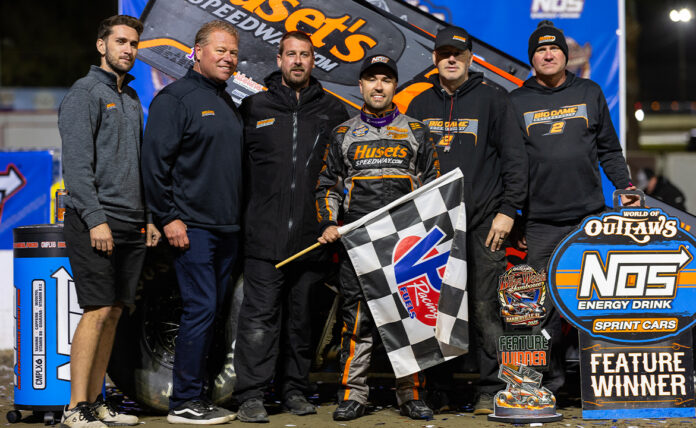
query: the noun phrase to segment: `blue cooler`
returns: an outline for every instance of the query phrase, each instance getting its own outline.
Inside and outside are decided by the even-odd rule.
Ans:
[[[44,412],[44,423],[49,424],[55,423],[53,411],[61,411],[70,398],[70,352],[72,337],[82,314],[78,303],[64,239],[62,225],[37,225],[14,228],[14,275],[16,318],[16,331],[14,348],[14,406],[16,410],[7,414],[9,422],[15,422],[21,418],[20,410],[31,410],[35,412]]]

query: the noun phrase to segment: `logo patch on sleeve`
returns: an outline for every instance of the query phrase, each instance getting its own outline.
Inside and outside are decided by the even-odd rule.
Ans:
[[[269,118],[263,120],[257,121],[256,127],[257,129],[260,128],[267,126],[273,125],[275,122],[275,118]]]
[[[204,117],[211,116],[215,116],[215,114],[214,110],[205,110],[201,112],[201,116]]]
[[[341,126],[337,127],[335,132],[338,134],[342,134],[346,133],[349,128],[348,126]]]

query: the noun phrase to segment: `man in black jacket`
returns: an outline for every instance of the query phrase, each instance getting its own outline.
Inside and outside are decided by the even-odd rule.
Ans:
[[[447,27],[438,32],[432,57],[438,72],[429,78],[431,86],[411,100],[406,113],[428,125],[431,132],[439,137],[436,146],[443,174],[459,167],[464,175],[467,218],[467,238],[468,288],[473,331],[478,343],[478,360],[480,371],[474,414],[488,414],[493,412],[493,395],[505,386],[498,376],[496,343],[503,330],[497,299],[498,277],[506,271],[505,241],[512,228],[517,210],[523,207],[527,184],[527,163],[522,136],[515,121],[514,110],[506,93],[483,83],[483,73],[468,72],[472,59],[472,43],[467,31],[458,27]],[[445,378],[451,370],[452,363],[446,363],[425,372],[431,379],[431,387],[441,391],[434,391],[431,405],[436,409],[445,407],[448,397],[442,392],[452,386]]]
[[[602,211],[605,205],[598,162],[617,189],[636,189],[630,184],[628,171],[621,147],[613,126],[605,98],[599,86],[591,80],[580,78],[567,71],[568,49],[564,34],[549,21],[542,21],[529,38],[528,56],[536,74],[524,82],[523,86],[512,92],[511,96],[525,139],[529,165],[529,197],[525,211],[526,221],[526,245],[528,249],[528,264],[538,271],[545,270],[552,252],[561,239],[577,227],[584,217]],[[550,300],[546,298],[547,316],[535,330],[545,330],[551,337],[551,355],[548,374],[544,376],[544,385],[555,394],[564,382],[561,321]],[[638,202],[632,198],[624,198],[625,204]]]
[[[235,28],[225,21],[211,21],[200,28],[195,37],[194,64],[185,76],[164,88],[151,103],[142,152],[143,180],[147,202],[156,220],[162,227],[170,245],[176,249],[175,266],[183,307],[176,343],[170,410],[167,420],[171,423],[214,424],[227,422],[230,413],[211,404],[205,394],[205,365],[213,336],[213,322],[220,312],[228,290],[229,279],[237,256],[239,242],[242,168],[242,120],[231,97],[225,90],[226,82],[237,68],[238,36]]]
[[[266,422],[268,417],[263,405],[264,391],[273,380],[286,410],[299,415],[316,413],[315,408],[305,398],[312,352],[310,341],[309,293],[313,285],[322,281],[326,276],[328,259],[322,250],[317,250],[280,269],[274,268],[275,264],[314,243],[320,231],[314,206],[314,188],[322,162],[322,157],[332,129],[348,118],[345,107],[324,91],[320,83],[310,75],[314,65],[314,53],[311,40],[307,34],[294,30],[285,34],[281,40],[277,60],[280,70],[269,75],[265,81],[268,91],[245,98],[240,109],[244,120],[246,182],[244,291],[245,295],[240,313],[235,355],[235,370],[237,374],[235,397],[240,404],[238,418],[245,422]]]

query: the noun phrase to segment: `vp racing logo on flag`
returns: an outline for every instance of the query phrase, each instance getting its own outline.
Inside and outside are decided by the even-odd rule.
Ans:
[[[570,105],[552,109],[540,110],[524,113],[525,127],[527,134],[530,135],[530,126],[543,124],[549,127],[543,135],[563,134],[567,120],[574,119],[584,119],[587,127],[589,126],[588,121],[587,107],[586,104],[579,104],[577,105]]]
[[[551,259],[548,281],[550,293],[557,307],[572,323],[594,337],[617,342],[646,342],[659,340],[676,335],[691,327],[695,320],[696,310],[692,302],[696,299],[696,263],[694,259],[695,238],[680,226],[678,219],[666,215],[660,208],[640,208],[623,210],[585,219],[579,228],[560,243]]]
[[[451,240],[445,243],[441,242],[446,235],[439,227],[435,226],[424,237],[414,236],[408,236],[401,239],[395,247],[393,255],[395,277],[401,301],[412,319],[417,319],[427,325],[434,327],[436,324],[441,285],[450,251]]]

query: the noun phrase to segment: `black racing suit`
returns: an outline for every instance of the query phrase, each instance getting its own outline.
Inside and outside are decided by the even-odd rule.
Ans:
[[[420,122],[400,113],[395,108],[384,117],[377,118],[364,112],[342,124],[333,131],[331,142],[327,147],[325,165],[320,173],[316,191],[318,216],[323,228],[336,224],[339,217],[348,223],[384,206],[439,176],[439,163],[427,128]],[[343,300],[342,314],[343,324],[340,359],[341,377],[338,401],[354,400],[366,405],[369,390],[366,384],[366,377],[371,358],[373,322],[362,290],[354,269],[344,250],[340,258],[340,283]],[[397,379],[397,400],[399,405],[411,400],[420,399],[418,374]]]
[[[560,240],[575,229],[585,216],[602,211],[605,206],[598,162],[617,189],[624,189],[630,185],[628,171],[619,141],[613,126],[606,101],[599,86],[590,80],[576,77],[573,73],[566,72],[566,81],[555,89],[543,86],[532,77],[510,95],[517,112],[517,117],[525,137],[529,163],[529,197],[526,210],[526,237],[528,249],[528,263],[538,271],[546,269],[549,258]],[[544,385],[555,393],[564,383],[562,336],[560,318],[548,297],[545,302],[547,316],[534,331],[545,329],[551,337],[551,350],[550,373],[544,377]]]

